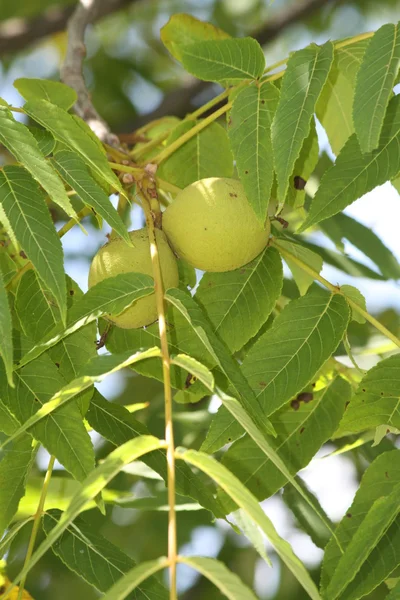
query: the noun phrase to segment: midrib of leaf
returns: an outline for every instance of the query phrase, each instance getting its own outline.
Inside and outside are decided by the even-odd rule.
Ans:
[[[300,421],[296,428],[286,437],[278,447],[274,449],[277,454],[280,451],[291,438],[291,437],[295,435],[313,415],[315,411],[319,406],[324,398],[326,394],[329,389],[329,384],[323,391],[320,396],[319,400],[314,403],[312,410],[307,414],[306,418],[302,421]],[[245,485],[249,479],[255,476],[257,472],[261,469],[269,462],[272,461],[267,457],[245,480],[240,479]]]
[[[250,279],[254,274],[254,273],[258,267],[264,256],[264,251],[259,256],[256,264],[252,270],[251,270],[249,275],[246,279],[241,286],[239,291],[233,301],[229,309],[223,316],[220,322],[215,327],[215,331],[217,332],[221,326],[224,321],[230,313],[233,307],[236,303],[238,299],[243,292],[243,291],[248,284]]]
[[[296,353],[291,358],[289,362],[285,363],[285,365],[275,374],[273,378],[269,381],[268,386],[271,385],[280,374],[287,369],[290,364],[309,340],[312,334],[316,331],[321,320],[330,307],[331,302],[334,297],[334,293],[330,297],[329,301],[309,334],[303,341],[301,345],[298,349]],[[264,392],[266,388],[259,390],[258,394],[256,394],[257,397]],[[308,308],[311,308],[315,306],[320,306],[318,305],[313,305]],[[290,341],[295,341],[293,340],[287,340]]]
[[[52,413],[48,413],[46,416],[51,419],[53,423],[60,432],[59,437],[64,438],[67,443],[67,445],[71,448],[72,452],[81,468],[83,473],[88,473],[85,467],[81,461],[73,446],[69,441],[68,437],[60,426]],[[29,386],[28,382],[21,377],[17,371],[16,374],[19,379],[22,383],[38,401],[42,408],[46,403],[42,402],[35,391]]]
[[[20,215],[24,222],[27,229],[30,233],[36,244],[46,265],[47,265],[48,271],[51,275],[53,281],[58,291],[58,296],[60,300],[63,296],[63,290],[60,289],[57,279],[53,276],[53,272],[51,267],[48,262],[46,254],[42,251],[42,247],[39,241],[30,227],[21,204],[18,199],[18,196],[15,194],[12,182],[7,176],[7,172],[4,168],[2,171],[3,175],[7,182],[9,190],[13,197],[15,203],[18,207]],[[63,308],[60,306],[61,310]]]

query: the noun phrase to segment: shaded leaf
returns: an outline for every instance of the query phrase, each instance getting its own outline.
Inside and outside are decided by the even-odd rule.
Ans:
[[[225,86],[234,85],[246,79],[257,79],[261,77],[265,68],[265,60],[263,52],[258,42],[254,38],[246,37],[244,38],[233,38],[194,42],[180,48],[179,51],[182,64],[189,73],[202,80],[218,82]]]
[[[18,368],[26,365],[63,339],[107,313],[118,314],[124,310],[136,300],[154,292],[154,286],[152,278],[147,275],[136,273],[125,273],[106,279],[94,286],[75,303],[69,312],[66,330],[60,325],[51,330],[40,343],[32,348],[18,363]]]
[[[347,433],[360,432],[381,425],[390,425],[400,430],[400,353],[379,362],[376,366],[369,370],[360,383],[356,394],[352,399],[341,423],[337,436],[343,435]]]
[[[258,332],[271,313],[280,294],[283,280],[282,264],[278,252],[273,248],[268,248],[254,260],[240,269],[234,271],[222,273],[205,273],[201,280],[195,296],[204,309],[213,326],[215,331],[233,353],[243,347],[245,343]]]
[[[58,370],[47,355],[43,355],[22,369],[15,372],[15,389],[6,386],[4,381],[0,381],[0,397],[22,425],[2,444],[3,448],[31,427],[30,433],[43,444],[46,449],[59,460],[62,465],[80,481],[94,468],[94,453],[92,443],[83,423],[78,405],[71,403],[50,414],[48,410],[52,405],[50,401],[59,391],[65,383]]]
[[[354,97],[353,116],[355,128],[362,152],[370,152],[378,146],[385,114],[395,83],[395,79],[399,69],[400,61],[400,37],[399,24],[388,23],[384,25],[374,33],[366,49],[361,66],[358,72]]]
[[[66,311],[66,289],[63,262],[63,253],[61,243],[54,228],[44,197],[29,173],[19,166],[5,166],[0,173],[0,201],[21,246],[43,280],[56,299],[61,311],[62,320],[65,321]]]
[[[278,437],[269,442],[293,476],[308,464],[320,448],[335,433],[345,408],[345,404],[351,399],[351,387],[346,381],[338,377],[320,391],[301,394],[287,406],[285,406],[270,418]],[[248,435],[233,443],[224,455],[223,463],[260,501],[271,496],[287,483],[285,476],[263,452]],[[227,512],[235,508],[224,493],[220,498]],[[300,400],[303,395],[305,400]]]
[[[218,365],[229,381],[230,386],[241,402],[243,406],[255,423],[266,433],[274,433],[269,421],[260,415],[260,406],[257,402],[255,395],[247,382],[240,369],[238,364],[217,337],[203,315],[201,310],[193,299],[183,291],[176,289],[168,289],[165,295],[166,300],[177,308],[191,325],[194,331],[209,352],[215,359]]]
[[[29,130],[34,137],[38,145],[40,152],[45,156],[51,154],[54,149],[56,143],[53,137],[47,130],[37,127],[33,126],[29,126]]]
[[[273,179],[274,169],[271,136],[271,125],[279,100],[279,91],[272,83],[267,82],[257,86],[249,86],[241,90],[234,99],[228,122],[228,132],[239,176],[248,199],[262,225],[265,223]]]
[[[129,592],[134,590],[147,578],[160,570],[168,567],[168,559],[163,557],[154,560],[145,562],[138,565],[132,569],[122,578],[103,596],[104,600],[121,600],[128,597]]]
[[[118,179],[111,169],[109,165],[106,157],[99,148],[98,144],[93,139],[93,132],[90,136],[78,120],[64,110],[52,104],[46,100],[30,100],[25,104],[24,109],[27,114],[33,119],[39,123],[53,135],[55,139],[64,144],[70,149],[78,153],[85,161],[85,162],[99,177],[110,185],[116,190],[123,193],[122,187]]]
[[[198,132],[164,161],[160,164],[159,176],[176,186],[183,188],[194,182],[207,177],[231,177],[233,173],[233,159],[226,130],[219,123],[212,123],[205,128]],[[166,148],[185,133],[191,130],[199,121],[186,121],[176,126],[166,141]]]
[[[90,425],[105,438],[118,446],[136,437],[149,434],[146,426],[135,419],[125,407],[107,401],[96,390],[91,401],[86,417]],[[213,497],[212,492],[185,464],[177,463],[176,468],[176,490],[178,494],[191,497],[217,516],[223,516],[223,513]],[[161,450],[157,450],[144,456],[142,460],[145,464],[158,473],[167,481],[167,466],[165,452]]]
[[[367,312],[366,301],[363,295],[358,289],[353,286],[349,285],[344,285],[340,288],[344,295],[354,302],[361,308]],[[351,307],[351,316],[352,320],[362,324],[366,322],[366,320],[358,311]]]
[[[103,536],[95,531],[82,517],[78,517],[71,525],[67,527],[52,549],[68,568],[75,572],[87,582],[101,592],[105,592],[129,570],[136,564],[133,560]],[[167,600],[168,596],[167,591],[154,577],[139,586],[136,594],[126,597],[137,600]],[[62,511],[52,510],[45,514],[43,520],[43,528],[47,537],[61,519]]]
[[[33,567],[40,559],[53,545],[80,513],[88,502],[94,499],[121,470],[127,464],[137,459],[144,454],[161,447],[164,443],[157,439],[151,436],[142,436],[126,443],[115,450],[98,466],[91,472],[83,482],[81,488],[74,497],[68,507],[64,512],[60,520],[36,550],[28,563],[17,575],[14,579],[13,585],[17,584]],[[7,594],[11,588],[9,588],[4,592]]]
[[[321,46],[314,44],[292,54],[288,61],[287,66],[282,82],[280,99],[272,126],[272,138],[278,187],[278,199],[281,204],[286,196],[290,177],[304,141],[309,134],[312,116],[318,99],[327,78],[333,58],[333,46],[330,41]]]
[[[56,173],[40,151],[37,141],[28,128],[24,125],[16,121],[9,110],[0,107],[0,141],[16,158],[29,172],[32,176],[45,190],[53,201],[57,204],[71,217],[76,217],[76,213],[73,209],[70,201],[62,182]]]
[[[82,201],[87,205],[91,206],[127,243],[131,243],[126,227],[118,213],[111,203],[108,196],[104,191],[91,176],[82,158],[75,153],[67,150],[63,150],[56,153],[53,159],[53,163],[63,178],[76,192]]]

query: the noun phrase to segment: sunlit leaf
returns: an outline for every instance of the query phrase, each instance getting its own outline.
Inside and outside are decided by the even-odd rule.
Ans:
[[[66,310],[66,292],[65,277],[63,265],[63,253],[61,243],[54,228],[43,194],[29,173],[20,167],[12,166],[5,166],[0,173],[0,201],[21,246],[43,280],[53,294],[60,308],[63,322],[65,320]]]
[[[273,248],[268,248],[250,263],[239,269],[223,273],[205,273],[201,280],[195,296],[198,301],[203,307],[216,332],[232,352],[239,350],[252,337],[257,333],[272,311],[280,295],[283,278],[282,265],[278,252]]]
[[[76,91],[70,87],[62,83],[49,80],[32,78],[20,78],[15,80],[13,84],[14,86],[25,100],[44,99],[58,106],[67,110],[73,106],[77,99]]]
[[[362,152],[370,152],[378,147],[384,119],[389,100],[392,94],[400,64],[400,35],[399,24],[388,23],[384,25],[374,33],[366,49],[361,66],[358,72],[354,98],[353,116],[355,128]]]
[[[312,116],[315,110],[315,106],[327,78],[333,58],[333,46],[331,42],[327,42],[323,46],[311,45],[292,54],[287,64],[281,87],[281,96],[272,126],[272,143],[274,151],[275,164],[278,186],[278,201],[283,202],[287,192],[290,177],[304,141],[309,133]]]
[[[274,169],[271,136],[271,125],[279,100],[279,92],[277,88],[267,81],[259,86],[249,86],[240,91],[234,99],[228,122],[228,132],[239,176],[249,201],[262,225],[265,223],[273,179]]]
[[[6,290],[4,284],[2,273],[0,272],[0,355],[4,363],[6,371],[8,383],[12,385],[13,350],[12,333],[12,325],[10,308]]]

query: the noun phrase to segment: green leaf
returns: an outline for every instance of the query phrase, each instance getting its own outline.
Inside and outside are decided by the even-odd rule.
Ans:
[[[103,597],[104,600],[122,600],[127,597],[130,592],[134,590],[146,579],[158,571],[168,567],[168,559],[161,556],[160,558],[142,563],[132,569],[111,588]],[[149,597],[149,599],[153,600],[153,596]]]
[[[0,270],[0,355],[3,360],[9,385],[13,386],[12,368],[13,370],[13,349],[11,313],[8,299],[7,292],[4,286],[3,276]]]
[[[35,517],[31,516],[23,520],[19,521],[12,526],[8,528],[7,532],[4,536],[0,541],[0,558],[2,558],[8,550],[11,544],[17,535],[23,527],[31,521]]]
[[[186,70],[197,78],[202,80],[218,82],[225,86],[235,85],[246,79],[259,79],[262,75],[265,68],[265,60],[263,52],[258,42],[254,38],[246,37],[244,38],[234,38],[194,42],[180,48],[181,61]]]
[[[267,82],[257,86],[249,86],[241,90],[234,99],[228,122],[228,132],[239,176],[248,199],[262,225],[265,223],[273,180],[274,169],[271,136],[271,125],[279,100],[279,91],[272,83]]]
[[[289,544],[278,535],[272,523],[254,497],[238,479],[233,475],[222,465],[214,459],[206,454],[192,450],[178,449],[178,457],[183,459],[187,462],[200,469],[211,477],[234,501],[262,530],[266,535],[280,557],[307,592],[311,598],[318,600],[320,597],[314,583],[303,565],[300,561],[294,554]]]
[[[46,100],[30,100],[25,104],[24,109],[28,115],[52,133],[55,139],[64,144],[71,150],[78,153],[84,160],[87,165],[104,181],[120,192],[124,193],[123,189],[117,177],[110,168],[106,157],[100,149],[98,144],[80,123],[79,119],[75,118],[64,110],[52,104]]]
[[[353,286],[349,285],[342,285],[340,289],[344,294],[348,298],[357,304],[362,309],[367,312],[366,301],[363,295],[358,289]],[[365,324],[366,320],[358,311],[351,307],[351,319],[361,324]]]
[[[117,446],[121,445],[133,438],[143,435],[148,435],[147,427],[142,423],[136,420],[125,407],[106,401],[96,389],[92,398],[86,418],[91,426],[104,437]],[[212,492],[184,463],[177,463],[176,468],[176,493],[193,498],[216,516],[223,516],[221,509],[213,497]],[[167,466],[165,454],[161,449],[143,456],[143,462],[159,474],[167,482]]]
[[[400,64],[400,35],[399,24],[387,23],[375,32],[366,49],[361,66],[358,72],[354,97],[353,116],[355,128],[362,152],[370,152],[378,147],[384,119],[389,100],[393,93],[393,89]]]
[[[195,41],[203,41],[217,39],[223,39],[231,37],[226,32],[210,23],[202,21],[189,14],[179,13],[172,15],[166,24],[161,29],[160,35],[163,43],[170,53],[178,60],[182,61],[181,49]]]
[[[362,154],[356,135],[352,135],[346,143],[332,168],[328,170],[322,179],[321,184],[312,202],[309,214],[299,231],[303,231],[309,227],[339,212],[366,193],[396,176],[400,169],[400,148],[398,142],[400,131],[400,97],[396,96],[390,101],[382,131],[379,148],[371,152]]]
[[[296,477],[296,481],[302,488],[304,492],[315,506],[315,511],[311,507],[291,484],[287,484],[284,488],[282,498],[286,505],[291,510],[302,530],[306,532],[317,547],[324,549],[331,536],[331,532],[335,529],[335,526],[330,520],[321,506],[317,498],[307,487],[304,482],[300,477]]]
[[[54,228],[44,197],[29,173],[19,166],[5,166],[0,173],[0,201],[21,246],[44,282],[53,294],[61,311],[62,320],[65,321],[66,311],[66,289],[63,262],[63,253],[61,243]]]
[[[368,227],[360,223],[346,214],[340,213],[323,222],[323,226],[333,224],[340,233],[340,239],[345,238],[376,264],[383,276],[389,279],[400,279],[400,265],[396,258],[393,254],[376,234]]]
[[[17,584],[33,567],[67,529],[85,507],[87,503],[94,499],[121,470],[126,465],[153,450],[163,447],[165,443],[151,436],[142,436],[124,444],[109,454],[105,460],[91,472],[83,482],[81,488],[74,497],[57,524],[36,550],[26,566],[22,569],[14,579],[13,586]],[[4,593],[11,591],[11,585]]]
[[[105,592],[128,571],[136,564],[132,559],[99,533],[80,516],[63,533],[52,549],[68,568],[75,572],[87,582],[101,592]],[[167,591],[154,577],[138,588],[135,600],[143,600],[147,599],[156,600],[167,600],[168,596]],[[52,510],[45,513],[42,526],[47,537],[61,519],[62,512],[58,510]]]
[[[400,429],[400,353],[381,361],[374,367],[370,369],[361,381],[355,395],[352,399],[341,423],[337,436],[364,431],[382,425],[389,425]]]
[[[338,572],[338,565],[341,558],[347,550],[362,526],[365,532],[366,516],[374,513],[370,512],[379,500],[382,501],[390,496],[400,483],[400,453],[398,449],[379,455],[367,469],[362,478],[361,483],[351,506],[336,529],[336,539],[332,538],[327,545],[323,562],[321,583],[324,594],[335,572]],[[379,541],[369,556],[366,563],[359,571],[342,596],[344,600],[356,600],[368,594],[387,577],[400,562],[400,531],[398,518],[390,527],[383,538]],[[375,523],[370,523],[372,528]]]
[[[268,441],[293,476],[308,464],[320,448],[335,432],[345,409],[346,402],[351,399],[351,386],[344,380],[338,377],[320,391],[297,395],[299,400],[295,400],[278,411],[270,418],[278,437]],[[249,436],[244,436],[232,444],[223,457],[223,463],[260,501],[274,494],[288,482],[284,475]],[[232,503],[224,494],[219,496],[227,513],[235,508]],[[300,400],[304,396],[305,401]]]
[[[60,322],[60,315],[52,296],[42,285],[35,272],[31,270],[22,276],[19,282],[16,294],[15,305],[19,321],[23,331],[33,342],[37,343]],[[97,355],[95,344],[97,334],[95,324],[93,323],[82,328],[49,349],[48,354],[56,366],[65,384],[75,378],[83,365],[91,358]],[[67,277],[68,291],[68,305],[73,304],[84,295],[75,283]],[[76,399],[84,415],[93,390],[89,390]]]
[[[256,600],[254,592],[244,584],[238,576],[227,568],[223,563],[212,558],[195,556],[180,556],[178,562],[184,564],[199,572],[216,586],[224,596],[231,600],[236,600],[239,598],[242,600]]]
[[[279,254],[274,248],[268,248],[254,260],[240,269],[234,271],[222,273],[205,273],[201,280],[195,296],[196,300],[202,305],[216,332],[231,351],[235,352],[240,349],[254,336],[269,317],[281,292],[283,277],[282,265]]]
[[[211,369],[216,366],[216,360],[205,347],[194,331],[191,325],[176,307],[166,305],[166,329],[169,348],[171,354],[187,354],[199,361]],[[107,349],[113,353],[126,352],[135,348],[149,348],[160,344],[159,329],[158,322],[145,328],[128,330],[114,327],[109,331],[106,342]],[[144,361],[133,366],[134,370],[145,376],[154,378],[162,382],[163,378],[162,364],[157,361]],[[186,389],[186,374],[178,367],[171,365],[171,386],[178,389]],[[190,386],[189,391],[190,390],[195,386]]]
[[[286,196],[290,177],[304,141],[309,134],[312,116],[315,110],[315,106],[327,78],[333,58],[333,46],[330,41],[321,46],[314,44],[292,54],[289,59],[281,87],[281,94],[279,103],[272,126],[272,138],[278,187],[278,198],[281,204]]]
[[[317,287],[302,298],[290,302],[274,322],[272,327],[257,340],[246,356],[242,364],[242,371],[261,404],[262,414],[269,416],[304,389],[312,380],[338,346],[347,327],[349,316],[349,308],[344,298],[338,295],[331,295]],[[238,438],[242,432],[241,428],[222,406],[214,418],[202,448],[208,452],[213,452]]]
[[[200,131],[178,149],[160,165],[159,176],[176,186],[183,188],[194,182],[207,177],[231,177],[233,173],[233,159],[226,130],[219,123],[212,123]],[[185,133],[191,130],[200,121],[182,122],[176,126],[166,141],[166,148]]]
[[[349,316],[349,309],[344,298],[336,294],[331,294],[321,289],[314,289],[305,296],[290,302],[275,320],[272,327],[260,337],[245,357],[241,369],[260,401],[264,414],[272,414],[308,385],[336,349],[348,324]]]
[[[400,598],[400,581],[391,591],[389,595],[387,596],[386,600],[399,600]]]
[[[94,209],[128,244],[131,244],[127,229],[118,213],[111,203],[108,196],[92,177],[86,167],[84,160],[75,153],[67,150],[63,150],[56,153],[53,159],[53,163],[63,178],[75,191],[83,202]]]
[[[32,78],[19,78],[14,81],[13,85],[18,90],[22,97],[26,100],[44,99],[66,110],[70,109],[75,104],[77,97],[75,90],[62,83],[48,80]]]
[[[22,425],[2,443],[3,448],[16,439],[23,433],[32,427],[31,433],[33,437],[41,442],[50,454],[54,455],[76,479],[81,480],[94,468],[94,453],[92,443],[83,423],[78,405],[71,403],[54,412],[48,409],[54,404],[50,401],[54,396],[58,397],[60,388],[62,389],[65,382],[59,373],[57,368],[47,355],[43,355],[22,369],[15,372],[15,389],[6,386],[5,382],[0,381],[0,397]]]
[[[306,191],[300,184],[303,179],[306,183],[314,171],[319,159],[319,144],[316,129],[315,120],[312,118],[310,131],[302,146],[299,156],[295,163],[292,176],[289,182],[289,186],[286,197],[284,202],[288,207],[297,208],[303,207],[306,199]]]
[[[318,273],[322,270],[323,264],[322,257],[301,245],[295,244],[284,239],[279,239],[279,246],[286,250]],[[305,295],[310,287],[314,282],[314,277],[306,272],[291,258],[287,255],[284,254],[284,259],[291,271],[298,288],[301,296]]]
[[[0,141],[29,172],[32,176],[44,189],[53,201],[57,204],[71,217],[76,218],[76,213],[72,206],[61,180],[40,151],[37,141],[28,128],[24,125],[16,121],[9,110],[0,106]]]
[[[331,147],[334,153],[338,155],[346,141],[354,132],[352,115],[354,91],[357,72],[361,64],[368,40],[362,40],[354,44],[335,49],[333,63],[324,87],[316,106],[316,113],[328,136]]]
[[[183,259],[179,258],[177,261],[179,276],[179,281],[183,283],[187,287],[191,289],[196,286],[197,280],[195,268],[190,265]]]
[[[37,127],[33,126],[29,126],[29,130],[34,137],[38,145],[39,149],[43,156],[47,156],[53,152],[56,143],[53,137],[47,130]]]
[[[191,325],[194,331],[205,347],[214,358],[222,371],[228,379],[230,385],[235,394],[240,398],[241,403],[250,416],[263,432],[274,433],[268,420],[261,416],[260,411],[260,406],[257,402],[255,396],[242,373],[237,362],[232,357],[224,345],[217,337],[193,298],[182,291],[177,289],[171,289],[166,292],[165,297],[168,302],[177,308]]]
[[[336,569],[330,581],[325,593],[325,598],[331,600],[336,600],[347,587],[354,578],[359,569],[364,565],[372,551],[376,548],[381,539],[383,539],[389,528],[396,518],[400,510],[399,498],[400,486],[400,482],[394,488],[390,495],[376,500],[372,507],[365,516],[364,520],[360,525],[339,561]]]
[[[190,373],[194,374],[210,389],[214,389],[214,378],[211,372],[203,365],[198,361],[191,357],[183,354],[178,354],[180,355],[172,356],[171,363],[181,367]]]
[[[125,273],[107,279],[94,286],[75,303],[69,312],[66,330],[60,325],[51,330],[40,343],[32,348],[18,363],[18,368],[26,365],[63,339],[107,313],[118,314],[124,310],[138,299],[154,292],[154,286],[152,278],[147,275],[136,273]]]
[[[262,533],[260,529],[248,515],[241,509],[239,509],[233,513],[235,524],[239,527],[243,534],[248,538],[252,545],[257,551],[263,560],[272,568],[272,563],[265,550],[265,546]]]
[[[30,435],[23,435],[13,446],[11,451],[5,454],[0,461],[0,536],[2,536],[18,509],[19,500],[24,496],[26,480],[35,457],[32,445],[32,439]]]

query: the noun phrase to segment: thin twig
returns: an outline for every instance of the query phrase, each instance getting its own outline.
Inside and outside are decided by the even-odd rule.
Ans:
[[[172,411],[172,396],[170,374],[170,360],[166,328],[163,284],[159,257],[156,239],[156,232],[151,207],[151,199],[141,193],[142,204],[145,215],[150,244],[150,248],[153,270],[158,317],[160,341],[162,356],[163,375],[165,406],[165,437],[167,444],[168,497],[169,509],[168,532],[168,554],[170,574],[170,600],[177,600],[176,581],[177,546],[177,528],[175,504],[175,454]]]
[[[119,147],[119,140],[117,136],[111,132],[108,125],[99,114],[93,105],[88,91],[85,82],[83,74],[83,61],[86,55],[86,47],[84,41],[84,37],[87,26],[95,19],[101,4],[105,4],[97,0],[79,0],[75,10],[68,22],[67,30],[68,38],[67,50],[65,60],[60,71],[62,81],[76,91],[77,95],[77,101],[74,106],[74,110],[78,116],[85,120],[92,130],[100,140],[111,146]]]
[[[400,348],[400,339],[386,328],[386,327],[361,307],[342,291],[339,286],[335,286],[323,277],[311,267],[305,263],[295,255],[279,244],[279,240],[272,238],[270,242],[272,246],[276,247],[282,256],[290,258],[291,261],[296,263],[301,269],[313,277],[313,279],[320,282],[325,287],[333,293],[339,294],[345,297],[350,307],[362,316],[386,337],[392,341],[396,346]]]
[[[24,563],[24,568],[28,565],[34,549],[38,531],[43,513],[46,497],[55,461],[55,457],[51,455],[49,462],[42,489],[36,513],[35,514],[32,530]],[[17,600],[22,600],[27,574],[21,580],[17,598]]]

